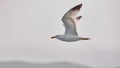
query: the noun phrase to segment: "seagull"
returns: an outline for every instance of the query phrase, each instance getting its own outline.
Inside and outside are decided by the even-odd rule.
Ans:
[[[51,39],[55,38],[65,42],[72,42],[82,40],[88,40],[91,38],[79,37],[76,31],[76,22],[82,18],[82,16],[76,16],[80,10],[81,6],[82,8],[82,3],[78,5],[77,5],[64,14],[64,16],[62,18],[63,24],[65,28],[65,33],[62,35],[60,35],[52,36]]]

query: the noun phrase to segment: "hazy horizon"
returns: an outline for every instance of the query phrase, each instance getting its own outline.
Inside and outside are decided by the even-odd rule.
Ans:
[[[60,1],[53,0],[47,1],[49,0],[0,0],[0,61],[12,61],[17,60],[33,62],[43,62],[45,63],[57,61],[68,61],[79,64],[85,64],[91,66],[95,66],[99,67],[104,66],[120,66],[120,61],[119,56],[120,58],[120,44],[119,39],[120,41],[120,26],[120,14],[120,10],[119,5],[120,7],[120,1],[118,0],[74,0],[76,1],[70,0],[58,0]],[[65,33],[64,32],[64,28],[62,24],[63,24],[61,20],[62,16],[70,9],[76,5],[81,4],[79,3],[83,3],[81,10],[78,15],[82,15],[82,19],[77,23],[77,31],[80,37],[87,37],[91,38],[91,40],[85,41],[71,42],[69,43],[60,41],[56,39],[50,39],[50,37],[56,35]]]

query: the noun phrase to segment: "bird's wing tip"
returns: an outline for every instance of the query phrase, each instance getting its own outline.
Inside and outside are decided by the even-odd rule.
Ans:
[[[78,10],[82,7],[82,3],[80,4],[79,4],[71,9],[72,10]]]
[[[65,19],[67,18],[65,17],[69,18],[67,17],[71,18],[76,17],[74,16],[78,13],[82,6],[82,2],[81,4],[79,4],[72,8],[66,13],[65,14],[62,19],[62,21]],[[80,16],[75,19],[79,19],[83,16]]]

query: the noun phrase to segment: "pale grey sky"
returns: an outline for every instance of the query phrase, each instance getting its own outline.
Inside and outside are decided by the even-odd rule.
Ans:
[[[116,66],[120,65],[120,41],[119,43],[120,37],[120,30],[119,32],[120,26],[120,14],[120,10],[119,5],[120,7],[120,1],[118,0],[66,0],[17,0],[0,0],[0,61],[8,61],[17,60],[35,62],[44,62],[65,61],[69,61],[80,64],[84,64],[92,66]],[[57,40],[58,39],[51,40],[50,37],[57,34],[61,34],[64,33],[64,28],[62,24],[61,17],[71,8],[80,3],[83,3],[82,9],[78,15],[82,15],[83,17],[77,24],[77,29],[79,36],[92,38],[91,40],[87,41],[81,41],[68,43]]]

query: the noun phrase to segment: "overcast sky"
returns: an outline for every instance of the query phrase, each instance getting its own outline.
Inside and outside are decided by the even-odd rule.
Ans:
[[[69,61],[80,64],[84,64],[92,66],[116,66],[120,65],[120,29],[120,6],[120,0],[0,0],[0,61],[6,61],[19,60],[23,61],[40,62],[45,62],[65,61]],[[77,29],[79,36],[83,37],[87,37],[91,38],[91,40],[85,41],[71,42],[69,43],[60,41],[56,39],[50,39],[50,37],[59,34],[63,34],[64,32],[64,27],[63,27],[61,19],[64,14],[65,13],[70,9],[76,5],[81,4],[79,3],[83,3],[82,9],[78,15],[82,15],[83,16],[81,20],[77,23]]]

